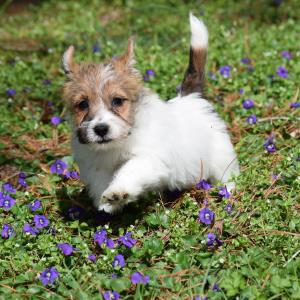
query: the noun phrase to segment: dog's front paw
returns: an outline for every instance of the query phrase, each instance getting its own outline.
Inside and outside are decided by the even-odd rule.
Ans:
[[[110,214],[114,214],[121,211],[123,208],[124,204],[118,202],[116,203],[112,203],[114,204],[108,203],[100,203],[98,206],[98,211],[103,211]]]
[[[125,201],[129,198],[129,194],[126,192],[122,192],[110,191],[112,192],[107,191],[109,192],[104,192],[101,198],[101,202],[104,203],[111,203],[112,205],[112,202]]]
[[[99,202],[98,206],[98,210],[100,211],[102,210],[108,213],[112,214],[122,210],[124,206],[128,203],[129,195],[129,193],[123,190],[119,191],[112,189],[109,188],[103,193]]]
[[[126,184],[126,185],[118,183],[119,184],[115,183],[116,184],[111,184],[103,193],[100,199],[99,198],[99,203],[97,204],[98,210],[103,210],[106,212],[113,213],[122,210],[123,207],[127,204],[133,202],[137,200],[139,195],[139,190],[135,187],[130,187],[130,185]]]

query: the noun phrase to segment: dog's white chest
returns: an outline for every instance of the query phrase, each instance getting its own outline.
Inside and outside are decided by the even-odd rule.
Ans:
[[[93,199],[97,199],[101,196],[103,192],[108,186],[112,180],[115,173],[122,164],[124,162],[124,158],[120,155],[119,151],[113,151],[115,150],[101,152],[90,149],[78,143],[78,141],[74,138],[72,145],[75,159],[78,164],[80,171],[80,178],[88,187],[90,195]]]

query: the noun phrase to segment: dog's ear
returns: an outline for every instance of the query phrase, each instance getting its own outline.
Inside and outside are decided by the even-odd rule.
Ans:
[[[65,73],[68,77],[71,77],[75,70],[75,65],[73,59],[74,49],[75,51],[74,46],[70,46],[65,52],[62,58],[62,67]]]
[[[126,68],[130,70],[130,69],[134,69],[135,62],[134,45],[134,38],[132,37],[131,36],[128,40],[127,48],[125,53],[122,55],[122,59],[124,64]]]

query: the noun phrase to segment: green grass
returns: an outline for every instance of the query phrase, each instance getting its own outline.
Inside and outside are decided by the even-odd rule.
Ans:
[[[286,299],[300,299],[300,205],[299,201],[300,179],[300,163],[296,160],[300,153],[300,108],[291,109],[289,103],[299,101],[300,53],[300,8],[297,0],[285,1],[277,7],[270,1],[160,1],[147,4],[143,1],[93,1],[44,1],[15,15],[0,6],[0,107],[1,111],[0,134],[0,183],[10,182],[16,185],[19,171],[26,172],[28,185],[26,189],[20,187],[14,196],[16,203],[9,212],[0,208],[0,230],[4,224],[12,225],[16,233],[12,238],[0,240],[0,299],[101,299],[101,293],[107,290],[119,291],[122,299],[193,299],[197,295],[211,299]],[[190,10],[205,21],[210,31],[209,63],[206,70],[216,75],[216,81],[208,77],[207,94],[228,125],[241,165],[241,175],[236,179],[237,191],[228,199],[218,199],[216,187],[208,192],[194,190],[186,194],[175,203],[164,203],[156,196],[136,206],[128,207],[122,215],[108,219],[93,210],[80,182],[76,180],[68,180],[50,173],[49,167],[57,159],[63,159],[71,168],[75,168],[69,145],[70,130],[66,121],[54,127],[50,122],[51,115],[66,117],[62,99],[63,73],[59,67],[62,52],[72,43],[76,46],[76,60],[100,61],[107,57],[122,53],[129,35],[136,35],[138,68],[143,73],[148,69],[154,69],[156,74],[147,85],[166,99],[176,96],[176,86],[181,82],[188,59],[189,35],[188,14]],[[113,250],[93,244],[94,232],[104,226],[107,230],[109,237],[116,241],[125,232],[132,231],[137,243],[131,250],[119,245]],[[24,224],[32,221],[34,214],[26,206],[35,199],[42,200],[42,208],[35,213],[47,215],[51,224],[37,236],[25,235],[22,230]],[[198,213],[202,206],[204,197],[209,200],[209,208],[216,213],[215,225],[206,227],[198,221]],[[54,285],[44,287],[38,279],[40,273],[49,266],[55,266],[60,274]],[[87,209],[87,213],[82,220],[71,220],[65,217],[67,210],[75,204]],[[149,285],[131,285],[130,275],[137,270],[151,278]],[[211,249],[206,245],[208,232],[215,232],[224,243],[220,248]],[[72,257],[65,257],[56,245],[63,242],[68,242],[78,249]],[[262,144],[270,134],[274,134],[277,151],[272,154],[266,152]],[[124,255],[127,263],[124,269],[113,270],[112,263],[114,256],[120,253]],[[230,65],[232,69],[230,78],[224,79],[217,70],[224,65]],[[276,76],[278,66],[285,66],[290,74],[286,79]],[[247,111],[241,104],[247,97],[255,100],[255,107]],[[239,61],[244,57],[250,57],[255,71],[248,72],[248,66]],[[260,121],[252,126],[247,124],[246,117],[255,113]],[[289,50],[293,56],[290,61],[281,57],[282,50]],[[98,261],[94,264],[86,259],[90,253],[96,253]],[[18,92],[10,100],[6,93],[10,87]],[[101,46],[101,52],[93,54],[92,48],[95,43]],[[228,214],[225,207],[230,202],[233,206],[232,214]],[[220,291],[211,290],[215,282],[219,285]],[[56,228],[56,234],[51,234],[49,228]],[[241,95],[239,89],[244,89],[245,93]],[[273,174],[280,175],[275,181]]]

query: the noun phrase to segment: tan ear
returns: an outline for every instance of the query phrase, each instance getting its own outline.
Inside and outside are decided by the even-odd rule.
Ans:
[[[62,58],[62,66],[64,71],[67,76],[70,76],[75,70],[75,65],[73,61],[74,47],[75,46],[70,46],[65,52]]]
[[[134,45],[134,37],[130,37],[128,40],[127,48],[125,53],[122,57],[123,60],[125,65],[128,69],[132,69],[134,67],[135,63]]]

